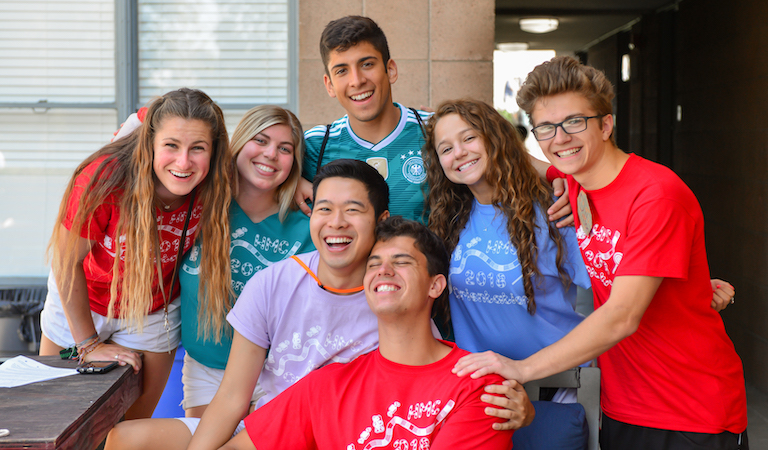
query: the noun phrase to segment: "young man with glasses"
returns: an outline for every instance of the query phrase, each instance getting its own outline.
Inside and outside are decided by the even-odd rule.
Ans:
[[[557,57],[531,71],[518,95],[518,104],[530,115],[534,134],[553,166],[547,175],[567,178],[571,203],[577,206],[576,222],[579,244],[592,281],[596,310],[564,338],[524,360],[514,361],[489,353],[467,356],[456,365],[457,374],[478,376],[492,371],[522,383],[557,373],[596,357],[603,373],[601,383],[603,418],[600,442],[602,450],[665,449],[748,449],[746,399],[742,364],[712,303],[712,294],[704,240],[704,220],[698,201],[688,187],[670,169],[618,149],[613,138],[614,123],[611,108],[613,89],[604,74],[569,57]]]

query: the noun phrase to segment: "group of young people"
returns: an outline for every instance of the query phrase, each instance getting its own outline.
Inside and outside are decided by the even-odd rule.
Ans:
[[[258,106],[247,113],[228,140],[221,110],[202,92],[185,88],[165,94],[139,113],[139,127],[95,153],[78,167],[65,193],[51,241],[53,267],[42,322],[41,354],[54,354],[74,344],[81,361],[115,360],[143,371],[144,393],[108,437],[106,448],[325,448],[510,448],[512,430],[530,423],[535,414],[521,384],[597,359],[602,370],[603,448],[746,448],[746,400],[742,366],[717,312],[733,301],[733,287],[709,278],[700,207],[690,190],[669,170],[618,149],[613,141],[612,88],[602,73],[565,56],[542,64],[530,74],[517,98],[552,166],[530,157],[513,125],[484,103],[470,100],[446,101],[432,114],[393,103],[391,86],[399,76],[382,31],[369,17],[348,16],[327,24],[320,42],[326,91],[346,109],[346,117],[304,133],[295,115],[277,106]],[[167,380],[178,343],[187,349],[183,371],[185,419],[149,419]],[[594,289],[596,311],[586,319],[575,311],[576,285]],[[569,392],[557,392],[554,401],[574,401]]]

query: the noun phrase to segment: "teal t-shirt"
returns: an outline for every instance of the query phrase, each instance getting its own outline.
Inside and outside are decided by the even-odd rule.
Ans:
[[[427,217],[422,217],[425,203],[421,185],[426,182],[426,174],[421,155],[424,139],[422,129],[414,113],[401,105],[395,104],[401,110],[401,116],[397,126],[387,137],[375,144],[364,140],[356,135],[349,124],[348,115],[336,120],[331,126],[322,162],[324,164],[337,159],[346,158],[364,161],[376,168],[386,181],[390,190],[389,212],[393,215],[400,215],[406,218],[426,222]],[[305,132],[306,151],[304,161],[304,177],[309,180],[313,179],[316,173],[318,156],[326,130],[326,125],[319,125]],[[424,122],[432,113],[417,111]]]
[[[248,280],[257,272],[274,263],[294,255],[315,250],[309,231],[309,218],[300,211],[290,211],[282,224],[277,213],[258,223],[253,223],[233,198],[230,209],[230,226],[231,237],[230,254],[232,285],[235,295],[239,296]],[[231,335],[225,331],[221,337],[221,341],[218,345],[210,338],[203,342],[202,336],[198,337],[198,294],[199,284],[198,269],[200,262],[201,243],[199,239],[185,256],[179,276],[181,291],[182,345],[192,358],[206,366],[218,369],[225,369],[231,345]]]

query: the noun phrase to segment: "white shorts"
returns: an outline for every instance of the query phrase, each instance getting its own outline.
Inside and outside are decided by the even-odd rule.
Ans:
[[[182,418],[175,418],[181,421],[186,425],[189,430],[191,435],[195,435],[194,434],[201,420],[200,418],[189,418],[186,417]],[[245,429],[244,421],[241,420],[238,424],[235,430],[232,435],[232,437],[236,436],[239,433]]]
[[[125,319],[111,319],[91,311],[91,315],[97,332],[102,341],[109,341],[133,350],[152,352],[168,352],[178,347],[181,339],[181,328],[180,301],[178,297],[168,305],[168,317],[170,329],[170,333],[166,333],[164,322],[164,313],[162,309],[150,314],[144,318],[143,331],[139,332],[135,327],[127,327]],[[41,313],[41,326],[42,332],[47,338],[60,347],[67,348],[75,344],[75,340],[71,334],[52,272],[48,279],[48,291],[44,307]]]
[[[184,363],[182,369],[183,396],[182,407],[186,410],[198,406],[209,405],[214,397],[223,378],[224,370],[211,368],[200,363],[193,358],[187,353],[184,358]],[[266,394],[257,383],[250,402],[253,404],[261,397]]]

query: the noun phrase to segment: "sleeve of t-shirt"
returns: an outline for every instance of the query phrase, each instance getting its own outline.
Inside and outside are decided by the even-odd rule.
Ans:
[[[320,127],[316,127],[307,131],[304,136],[304,145],[303,173],[303,177],[310,181],[312,181],[316,173],[317,161],[319,154],[319,152],[323,137],[321,135],[319,138],[314,135]],[[324,126],[323,128],[323,136],[324,134]]]
[[[227,320],[241,335],[254,344],[264,348],[270,348],[270,338],[268,326],[269,303],[271,288],[273,280],[272,271],[269,267],[254,275],[246,284],[232,309],[227,316]]]
[[[646,201],[633,208],[628,219],[627,232],[622,250],[622,258],[615,276],[630,276],[634,275],[686,279],[691,256],[696,219],[677,200],[663,197],[650,201]]]
[[[585,265],[578,243],[574,226],[559,228],[559,230],[564,239],[566,252],[566,264],[564,268],[574,284],[585,289],[591,288],[591,281],[587,272]]]
[[[79,235],[84,238],[96,241],[102,240],[112,219],[112,215],[118,205],[114,195],[108,195],[101,204],[97,206],[92,215],[84,220],[79,232]],[[91,175],[84,172],[76,177],[74,186],[67,201],[67,209],[62,223],[67,229],[71,231],[75,220],[76,215],[81,205],[82,197],[91,179]]]
[[[311,403],[309,393],[311,389],[310,384],[314,374],[310,373],[266,404],[247,416],[244,420],[246,432],[256,448],[260,450],[275,449],[292,449],[299,450],[316,448],[310,411]],[[335,420],[330,417],[326,420]]]
[[[565,174],[557,169],[556,169],[554,165],[550,165],[547,170],[546,173],[546,177],[548,181],[551,184],[555,178],[565,178],[566,176]]]
[[[483,386],[493,384],[501,384],[504,380],[498,376],[485,376],[486,385],[482,385],[472,394],[472,399],[464,403],[447,418],[431,445],[430,450],[482,449],[493,450],[511,449],[513,430],[501,431],[493,430],[492,424],[504,422],[503,420],[485,414],[485,409],[489,405],[481,401],[480,396],[484,393]]]

